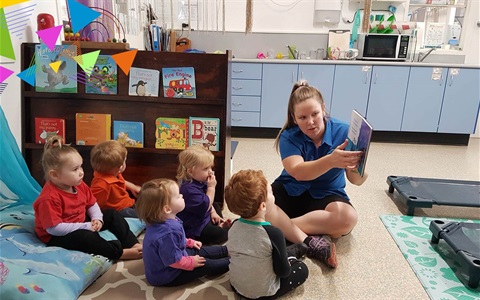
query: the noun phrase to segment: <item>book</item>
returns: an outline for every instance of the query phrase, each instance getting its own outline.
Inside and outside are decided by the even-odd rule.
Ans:
[[[363,116],[354,109],[352,112],[350,124],[348,133],[347,138],[348,140],[348,144],[345,150],[352,151],[363,151],[363,154],[358,165],[357,169],[360,175],[363,177],[365,169],[373,128]]]
[[[160,149],[177,149],[182,150],[188,147],[188,119],[184,118],[180,118],[158,117],[155,122],[156,129],[155,134],[156,139],[155,148]]]
[[[95,145],[99,143],[104,141],[111,140],[111,114],[91,113],[76,113],[76,145]]]
[[[59,118],[51,118],[35,117],[35,143],[41,144],[45,144],[46,140],[52,136],[56,135],[61,136],[65,141],[65,119]]]
[[[87,78],[85,85],[85,93],[90,94],[117,94],[117,65],[110,55],[98,55],[96,62],[91,73]]]
[[[129,74],[129,96],[139,96],[158,97],[160,76],[160,72],[157,70],[142,68],[131,67]]]
[[[117,140],[126,147],[143,148],[144,146],[144,126],[143,122],[131,121],[113,120],[113,138]]]
[[[189,117],[189,146],[196,144],[201,144],[206,148],[212,151],[219,151],[220,119],[218,118],[194,117]]]
[[[76,93],[77,93],[77,64],[72,58],[77,55],[75,45],[56,45],[52,52],[45,44],[42,43],[35,45],[35,90],[38,92]]]
[[[174,68],[162,68],[162,80],[163,84],[164,96],[170,98],[196,98],[195,78],[194,69],[193,67],[178,67]]]

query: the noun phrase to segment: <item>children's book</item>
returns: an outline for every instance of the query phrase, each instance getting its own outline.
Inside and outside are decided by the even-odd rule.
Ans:
[[[76,145],[95,145],[99,143],[104,141],[111,140],[111,114],[89,113],[76,113]]]
[[[129,74],[129,96],[139,96],[158,97],[159,89],[160,76],[160,72],[157,70],[141,68],[131,67]]]
[[[46,140],[52,136],[56,135],[61,136],[65,141],[65,119],[59,118],[51,118],[35,117],[35,143],[41,144],[45,144]]]
[[[131,121],[113,120],[113,138],[119,141],[123,145],[126,147],[144,148],[144,126],[143,122]]]
[[[373,130],[373,128],[363,116],[355,110],[353,110],[351,117],[350,125],[348,135],[348,144],[345,150],[354,151],[363,151],[363,154],[357,169],[360,175],[363,177],[365,170],[369,147]]]
[[[35,62],[36,66],[35,81],[35,90],[38,92],[76,93],[77,93],[77,64],[73,57],[77,55],[76,50],[76,46],[72,45],[56,45],[52,52],[45,44],[42,43],[35,46]]]
[[[201,144],[206,148],[212,151],[219,151],[220,120],[219,118],[189,117],[189,146],[196,144]]]
[[[91,94],[117,94],[117,65],[110,55],[98,55],[98,57],[92,71],[85,84],[85,92]]]
[[[155,122],[156,126],[155,136],[156,138],[155,148],[160,149],[177,149],[181,150],[185,149],[188,145],[188,119],[184,118],[178,118],[158,117]]]
[[[162,75],[164,95],[165,97],[174,98],[196,98],[195,78],[194,71],[194,67],[178,67],[174,68],[162,68]]]

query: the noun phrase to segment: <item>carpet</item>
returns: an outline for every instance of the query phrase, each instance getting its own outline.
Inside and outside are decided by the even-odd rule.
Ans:
[[[470,222],[480,223],[480,220],[443,219],[437,218],[407,216],[391,215],[381,215],[380,217],[383,223],[426,291],[432,300],[448,300],[452,299],[473,300],[480,300],[480,287],[473,289],[467,286],[468,277],[461,269],[459,264],[455,260],[455,253],[447,243],[441,238],[439,244],[430,244],[432,233],[429,228],[431,220]]]

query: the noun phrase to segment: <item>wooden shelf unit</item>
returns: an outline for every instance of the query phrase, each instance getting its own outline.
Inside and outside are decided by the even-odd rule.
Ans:
[[[94,174],[90,164],[90,153],[92,146],[75,146],[75,113],[110,113],[113,120],[139,121],[144,123],[144,148],[128,148],[127,167],[124,173],[126,179],[138,185],[155,178],[164,177],[175,180],[179,150],[163,150],[155,148],[155,121],[157,117],[173,117],[186,118],[190,116],[220,118],[220,150],[213,152],[215,159],[215,172],[217,183],[215,201],[223,204],[224,186],[230,175],[230,118],[230,78],[231,52],[227,50],[227,54],[209,54],[138,51],[132,66],[136,67],[160,70],[164,67],[194,67],[197,99],[176,99],[162,97],[163,91],[161,77],[159,97],[140,97],[128,95],[129,77],[118,67],[118,94],[114,95],[85,94],[85,85],[79,82],[77,94],[36,92],[35,88],[22,81],[21,101],[22,117],[22,152],[32,176],[42,185],[44,184],[43,171],[40,162],[43,151],[43,145],[34,144],[34,117],[64,118],[66,122],[66,141],[72,144],[80,153],[84,160],[83,166],[85,174],[84,180],[89,185]],[[22,43],[21,70],[28,68],[35,51],[35,43]],[[122,52],[126,50],[104,49],[99,53],[110,55]],[[81,48],[83,54],[98,50],[93,48]],[[78,67],[77,72],[82,70]]]

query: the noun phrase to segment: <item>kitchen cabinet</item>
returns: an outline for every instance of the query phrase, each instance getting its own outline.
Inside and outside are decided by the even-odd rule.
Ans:
[[[479,112],[480,96],[480,90],[479,86],[480,80],[480,69],[449,68],[447,76],[441,112],[438,127],[438,133],[466,133],[471,134],[475,132],[475,126]]]
[[[384,131],[400,131],[405,100],[410,69],[408,66],[373,66],[372,71],[372,77],[370,87],[366,117],[375,130]]]
[[[231,83],[231,122],[232,126],[247,127],[260,127],[260,110],[262,81],[262,64],[248,63],[233,63],[231,71],[232,82]]]
[[[352,110],[355,109],[364,116],[366,115],[372,70],[372,66],[368,65],[336,65],[333,88],[331,109],[330,113],[332,117],[339,119],[348,123],[350,122],[351,114]]]
[[[289,98],[293,85],[298,79],[298,64],[267,64],[269,63],[263,65],[261,102],[260,123],[260,127],[273,128],[282,128],[287,118],[287,107]]]
[[[402,123],[401,127],[401,131],[418,132],[437,132],[438,123],[441,110],[447,72],[447,68],[427,67],[412,67],[410,71]]]
[[[326,107],[328,113],[331,108],[332,95],[334,75],[335,75],[335,65],[326,65],[304,64],[300,64],[298,68],[298,80],[305,79],[310,85],[316,87],[321,93],[324,100]]]

